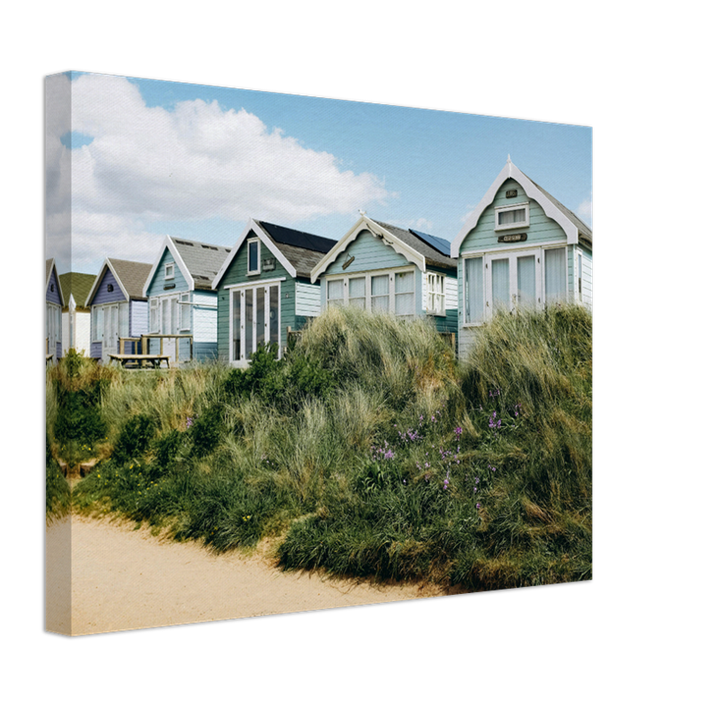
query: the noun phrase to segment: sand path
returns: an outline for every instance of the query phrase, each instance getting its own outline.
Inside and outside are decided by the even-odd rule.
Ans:
[[[46,571],[46,625],[49,630],[76,635],[209,621],[378,603],[440,595],[442,591],[436,587],[411,584],[378,587],[370,584],[330,579],[317,573],[279,571],[260,551],[248,557],[235,552],[216,556],[196,542],[179,543],[160,539],[145,529],[133,530],[135,525],[73,516],[46,529],[46,554],[53,559]]]

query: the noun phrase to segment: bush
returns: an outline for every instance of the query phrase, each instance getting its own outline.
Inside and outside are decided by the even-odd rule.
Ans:
[[[218,444],[225,430],[222,414],[222,408],[217,404],[208,407],[196,418],[192,422],[189,428],[189,435],[191,440],[193,453],[197,456],[201,457],[206,455],[213,451]]]
[[[114,455],[115,459],[122,463],[129,460],[138,458],[147,451],[156,431],[157,424],[153,418],[143,413],[132,417],[125,423],[115,444]]]

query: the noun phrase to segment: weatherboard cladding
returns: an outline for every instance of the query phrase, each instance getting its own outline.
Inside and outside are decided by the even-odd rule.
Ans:
[[[147,300],[143,295],[143,288],[152,268],[152,264],[116,259],[107,259],[127,292],[130,299]],[[122,289],[106,262],[103,267],[105,271],[94,294],[91,305],[103,304],[127,300]],[[112,292],[108,292],[108,284],[112,285]]]
[[[61,305],[60,288],[58,281],[56,277],[56,272],[53,267],[50,276],[46,291],[46,301],[54,304]],[[47,282],[47,275],[46,280]]]
[[[395,226],[378,221],[373,221],[377,224],[402,241],[425,258],[426,265],[453,270],[457,268],[457,260],[443,253],[439,248],[439,244],[433,245],[412,232]],[[431,239],[440,241],[436,237],[430,236]],[[449,253],[449,243],[447,249]]]
[[[346,247],[326,269],[322,275],[335,275],[356,273],[402,267],[410,265],[409,261],[402,255],[373,235],[369,230],[365,229]]]

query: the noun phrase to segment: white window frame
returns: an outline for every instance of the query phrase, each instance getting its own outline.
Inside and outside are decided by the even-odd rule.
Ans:
[[[395,275],[402,273],[415,273],[415,267],[406,267],[371,271],[358,273],[351,273],[340,275],[333,275],[325,277],[324,291],[325,297],[325,308],[339,300],[328,300],[329,282],[334,281],[343,281],[343,295],[342,306],[349,306],[349,280],[365,277],[365,311],[372,311],[372,296],[371,291],[372,277],[389,275],[389,290],[388,295],[381,295],[389,297],[389,312],[395,314]],[[417,309],[417,280],[413,276],[413,293],[416,305],[412,315],[396,315],[403,317],[415,316]],[[409,292],[399,294],[410,294]]]
[[[167,280],[174,279],[174,263],[167,263],[164,267],[164,279]]]
[[[498,207],[495,208],[495,231],[503,231],[513,229],[529,227],[529,202],[522,202]],[[500,214],[506,212],[520,209],[523,208],[525,212],[525,217],[523,221],[506,224],[500,224]]]
[[[531,248],[524,247],[518,248],[498,248],[485,251],[472,251],[461,254],[463,273],[463,312],[461,328],[469,328],[483,326],[492,316],[492,288],[491,265],[492,260],[500,258],[508,258],[515,259],[533,254],[537,257],[539,251],[539,264],[536,259],[536,301],[535,306],[542,307],[546,306],[545,287],[545,253],[549,250],[556,250],[563,249],[565,253],[565,300],[569,302],[570,292],[567,269],[568,247],[565,242],[551,242],[535,245]],[[468,259],[483,257],[483,267],[484,315],[481,321],[467,322],[467,280],[466,263]],[[516,272],[511,268],[512,281],[516,279]]]
[[[426,308],[427,314],[435,316],[446,316],[446,307],[445,303],[446,297],[446,279],[444,274],[432,272],[426,273],[427,291],[427,306]],[[438,284],[442,286],[438,289]],[[436,303],[440,301],[440,306]]]
[[[261,255],[261,247],[259,238],[247,239],[248,250],[247,248],[247,276],[260,274],[262,270]],[[250,269],[251,252],[253,243],[257,245],[257,259],[256,257],[257,267],[254,271]]]
[[[190,296],[190,293],[185,293],[180,295],[179,304],[179,315],[178,328],[179,332],[187,332],[191,330],[192,320],[192,304]],[[187,326],[184,326],[184,318],[187,317]]]
[[[245,308],[245,299],[249,290],[264,289],[264,316],[265,338],[266,343],[270,340],[269,326],[270,322],[270,288],[274,286],[278,287],[278,351],[277,358],[280,359],[282,355],[282,283],[286,278],[275,279],[237,285],[224,286],[228,293],[229,329],[228,352],[228,360],[231,366],[238,367],[248,365],[250,358],[246,350],[245,324],[243,315]],[[240,292],[241,327],[240,340],[240,359],[234,359],[234,341],[235,337],[233,304],[235,292]],[[253,351],[257,350],[257,297],[253,296],[253,314],[252,341]]]

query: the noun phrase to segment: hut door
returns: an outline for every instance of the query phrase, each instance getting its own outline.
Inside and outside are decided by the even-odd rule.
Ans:
[[[119,340],[118,321],[118,305],[109,305],[104,308],[104,328],[102,342],[102,359],[105,363],[109,361],[109,354],[114,353],[118,353]]]
[[[232,318],[233,338],[231,352],[233,361],[247,362],[256,351],[267,343],[280,345],[280,290],[279,285],[273,284],[264,286],[250,287],[235,291],[232,295]]]
[[[486,303],[490,315],[500,310],[517,311],[521,309],[535,307],[541,300],[541,265],[540,250],[535,251],[525,251],[518,253],[498,255],[488,258],[486,263],[487,275],[485,279],[486,285]]]

